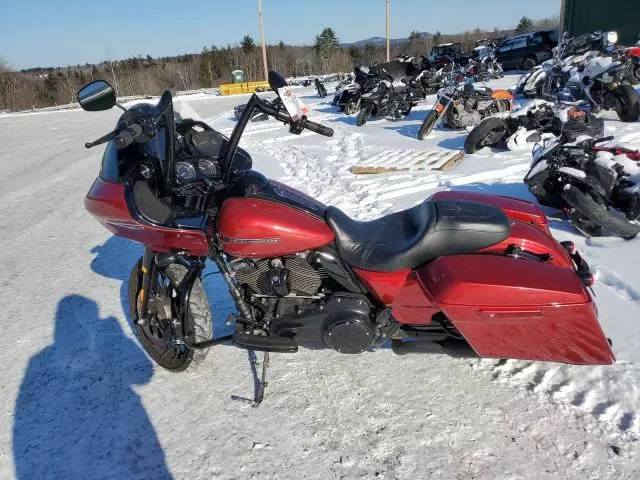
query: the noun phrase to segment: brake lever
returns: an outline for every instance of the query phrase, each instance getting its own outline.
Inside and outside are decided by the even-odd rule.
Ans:
[[[85,143],[84,148],[89,149],[93,147],[107,142],[113,139],[119,133],[118,129],[113,131],[96,140],[92,142]]]

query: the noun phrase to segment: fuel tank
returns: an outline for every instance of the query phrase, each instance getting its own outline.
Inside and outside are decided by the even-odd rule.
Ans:
[[[281,202],[259,198],[245,197],[227,198],[220,211],[217,223],[217,229],[224,251],[230,255],[239,257],[262,258],[281,256],[318,248],[333,242],[335,237],[333,232],[322,218]]]

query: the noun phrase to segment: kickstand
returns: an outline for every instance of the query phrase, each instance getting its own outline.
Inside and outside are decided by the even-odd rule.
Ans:
[[[262,365],[262,369],[261,378],[258,386],[255,392],[255,396],[251,407],[258,407],[261,403],[264,397],[265,389],[267,385],[266,378],[266,374],[269,361],[269,352],[264,352]]]

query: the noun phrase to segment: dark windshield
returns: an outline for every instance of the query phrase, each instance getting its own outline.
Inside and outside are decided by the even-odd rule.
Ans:
[[[174,155],[175,133],[175,126],[174,113],[171,93],[165,90],[154,110],[154,115],[157,119],[157,136],[155,140],[148,143],[148,148],[152,149],[156,156],[160,161],[163,169],[164,183],[162,194],[166,194],[174,176]]]

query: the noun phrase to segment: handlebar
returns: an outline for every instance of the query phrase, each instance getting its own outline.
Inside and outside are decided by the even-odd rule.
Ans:
[[[142,135],[143,131],[142,126],[136,123],[133,123],[120,132],[115,136],[114,141],[117,150],[121,150],[131,145],[136,139]]]
[[[290,124],[295,127],[292,131],[306,129],[327,137],[332,137],[334,132],[333,129],[311,121],[304,117],[299,120],[294,122],[292,118],[288,114],[266,102],[258,97],[256,97],[258,109],[264,113],[272,116],[278,120],[286,124]]]
[[[306,119],[304,126],[307,129],[324,136],[332,137],[334,132],[332,128],[307,120]]]

